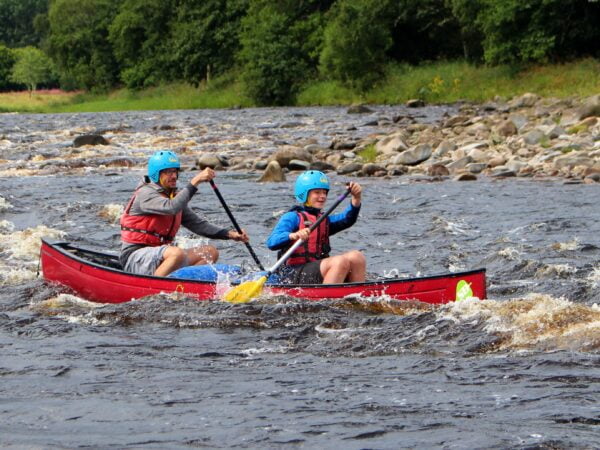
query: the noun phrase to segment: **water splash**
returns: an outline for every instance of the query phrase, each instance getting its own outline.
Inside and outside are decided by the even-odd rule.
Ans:
[[[105,219],[110,223],[117,224],[119,221],[124,209],[124,206],[119,204],[108,204],[104,205],[98,214],[101,217]]]
[[[14,207],[13,206],[13,205],[8,202],[4,197],[0,196],[0,211],[4,211]]]
[[[484,331],[499,337],[492,350],[539,350],[544,351],[567,350],[592,351],[600,349],[600,311],[594,307],[571,302],[563,298],[557,298],[543,294],[530,294],[523,298],[506,301],[496,301],[492,300],[480,301],[471,300],[446,305],[439,310],[440,317],[462,323],[482,322]]]

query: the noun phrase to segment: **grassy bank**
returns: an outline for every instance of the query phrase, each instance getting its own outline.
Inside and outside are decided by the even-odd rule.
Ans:
[[[535,66],[519,71],[506,66],[493,67],[475,66],[460,62],[437,62],[419,66],[393,65],[388,67],[386,77],[368,92],[358,92],[335,82],[325,81],[309,82],[297,97],[297,106],[325,105],[346,105],[354,103],[389,104],[401,104],[412,98],[420,98],[429,103],[449,103],[461,100],[482,102],[498,96],[508,98],[528,92],[532,92],[548,97],[590,96],[600,92],[600,60],[586,59],[566,64]],[[243,86],[231,75],[214,80],[209,86],[194,87],[180,82],[141,91],[117,90],[106,95],[54,93],[35,93],[30,100],[28,93],[16,93],[0,94],[0,111],[29,112],[89,112],[135,110],[187,109],[243,107],[253,106],[253,102],[243,94]]]

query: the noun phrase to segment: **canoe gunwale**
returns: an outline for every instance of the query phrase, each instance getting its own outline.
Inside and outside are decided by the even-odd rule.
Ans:
[[[128,273],[124,271],[83,258],[69,251],[69,248],[81,252],[95,255],[99,257],[110,259],[118,258],[117,255],[84,248],[75,246],[68,242],[64,241],[58,241],[54,242],[42,237],[42,247],[40,253],[45,245],[60,253],[65,257],[84,265],[93,267],[101,270],[142,280],[145,279],[178,282],[182,282],[190,284],[207,285],[216,285],[217,281],[205,280],[198,280],[183,278],[159,277],[151,275],[143,275]],[[324,288],[331,289],[349,287],[375,287],[384,285],[394,284],[400,282],[405,283],[418,282],[446,278],[450,279],[463,277],[480,274],[486,272],[486,268],[480,268],[467,271],[450,273],[437,274],[421,277],[395,278],[384,278],[380,280],[368,280],[364,282],[354,282],[334,284],[269,284],[268,287],[278,289],[305,289]]]

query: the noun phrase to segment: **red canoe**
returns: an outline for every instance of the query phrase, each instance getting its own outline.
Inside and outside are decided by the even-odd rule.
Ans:
[[[211,300],[219,298],[216,281],[201,281],[178,278],[169,278],[135,275],[122,271],[117,256],[81,248],[64,242],[54,243],[42,239],[41,254],[41,262],[44,279],[67,286],[82,298],[101,303],[120,303],[155,294],[179,292],[199,300]],[[265,294],[281,294],[311,300],[334,299],[352,295],[359,295],[365,297],[376,297],[383,296],[399,300],[415,300],[435,304],[449,303],[455,300],[456,287],[460,280],[464,280],[470,285],[474,297],[486,299],[485,268],[472,271],[416,278],[388,279],[358,283],[348,283],[332,285],[297,285],[267,284],[263,290]]]

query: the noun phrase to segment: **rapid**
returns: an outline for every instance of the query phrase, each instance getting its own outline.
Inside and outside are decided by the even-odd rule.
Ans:
[[[594,448],[600,447],[600,255],[599,186],[520,178],[433,182],[425,177],[357,178],[363,187],[363,204],[358,224],[332,238],[333,253],[357,248],[365,253],[370,274],[390,277],[421,276],[487,267],[488,298],[440,306],[378,298],[348,298],[341,301],[307,302],[291,298],[263,296],[249,304],[235,305],[220,301],[200,302],[174,294],[163,294],[119,305],[97,305],[43,281],[38,269],[40,238],[67,240],[84,247],[117,252],[119,248],[119,214],[141,176],[149,154],[165,147],[180,153],[185,168],[180,182],[190,179],[195,156],[210,150],[225,155],[253,154],[266,160],[279,145],[315,143],[326,146],[334,139],[353,139],[390,130],[398,113],[417,122],[435,122],[453,111],[454,106],[427,107],[417,110],[381,105],[371,116],[349,115],[344,107],[175,111],[37,115],[0,114],[0,446],[11,448],[186,448],[191,447],[304,448]],[[284,183],[257,183],[259,172],[248,170],[219,171],[215,181],[240,225],[250,233],[251,244],[266,268],[277,260],[263,243],[279,216],[293,205],[291,172]],[[209,186],[203,183],[190,205],[217,225],[230,226],[227,215]],[[210,241],[220,249],[220,262],[251,267],[253,261],[243,245],[228,241]],[[75,135],[101,133],[111,145],[73,147]],[[331,173],[332,194],[340,194],[349,177]],[[207,241],[180,231],[179,243],[185,247]]]

